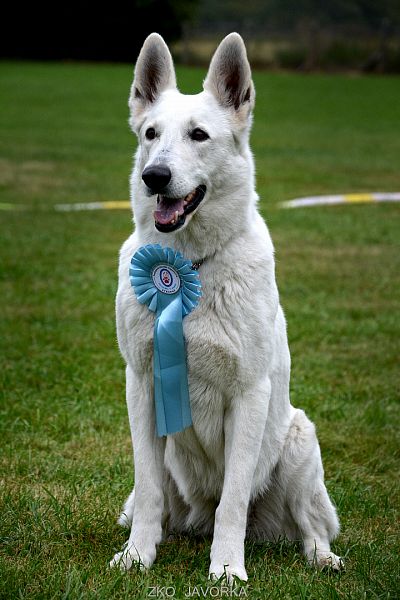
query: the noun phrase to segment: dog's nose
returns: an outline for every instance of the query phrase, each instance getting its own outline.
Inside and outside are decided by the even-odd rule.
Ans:
[[[155,166],[150,166],[145,169],[142,174],[142,178],[146,185],[155,193],[161,192],[166,186],[169,182],[171,178],[171,172],[169,168],[165,165],[153,165]]]

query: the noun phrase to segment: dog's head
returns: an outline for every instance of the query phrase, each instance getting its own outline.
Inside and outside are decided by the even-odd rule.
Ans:
[[[247,144],[255,93],[243,39],[236,33],[229,34],[221,43],[214,54],[203,86],[204,91],[196,95],[182,95],[177,89],[172,57],[163,39],[154,32],[146,40],[138,58],[129,102],[131,127],[138,137],[139,145],[132,182],[136,221],[138,226],[151,223],[152,228],[165,233],[182,231],[198,222],[205,232],[213,221],[233,220],[233,211],[239,219],[245,209],[243,198],[252,198],[253,174],[251,155]]]

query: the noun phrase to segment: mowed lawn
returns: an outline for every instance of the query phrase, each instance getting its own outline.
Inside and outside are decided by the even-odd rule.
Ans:
[[[128,199],[129,174],[135,142],[127,127],[127,98],[133,72],[129,66],[3,63],[0,67],[0,202],[26,206],[27,210],[1,211],[0,247],[1,529],[0,598],[69,598],[148,598],[154,586],[173,586],[179,599],[198,585],[206,593],[210,539],[184,538],[162,544],[154,567],[146,574],[134,570],[125,575],[107,569],[108,561],[128,537],[115,521],[133,482],[130,436],[124,398],[124,367],[117,348],[114,319],[118,248],[132,229],[130,211],[55,212],[54,203]],[[400,79],[394,78],[255,73],[257,104],[252,136],[261,209],[274,238],[281,300],[287,317],[293,367],[291,389],[293,404],[304,408],[317,425],[329,491],[337,506],[343,528],[333,550],[346,558],[346,571],[340,575],[310,570],[293,544],[245,544],[249,581],[245,589],[248,598],[298,599],[399,598],[399,495],[400,205],[394,203],[283,210],[277,203],[301,195],[367,191],[400,191]],[[199,91],[204,72],[194,69],[177,69],[182,91]]]

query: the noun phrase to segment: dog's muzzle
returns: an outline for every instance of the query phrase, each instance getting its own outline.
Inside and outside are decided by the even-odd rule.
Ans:
[[[176,230],[183,226],[186,220],[186,216],[195,211],[205,196],[206,190],[206,185],[200,185],[194,190],[182,198],[171,198],[159,194],[157,198],[157,208],[154,212],[155,226],[160,232],[171,232]]]

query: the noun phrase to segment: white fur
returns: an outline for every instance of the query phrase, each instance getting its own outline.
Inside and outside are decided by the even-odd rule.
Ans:
[[[299,539],[310,563],[340,568],[342,560],[330,551],[330,541],[340,530],[336,513],[325,488],[320,452],[313,425],[301,410],[291,407],[289,397],[290,360],[285,323],[275,280],[273,247],[266,225],[257,210],[253,161],[248,142],[254,91],[243,41],[237,33],[227,36],[216,51],[201,94],[190,96],[178,93],[169,50],[160,36],[153,34],[146,40],[138,60],[130,101],[132,129],[138,134],[139,144],[131,180],[132,202],[136,227],[120,252],[119,285],[116,302],[118,339],[126,364],[127,402],[134,450],[135,488],[126,503],[119,523],[132,526],[127,546],[110,563],[128,569],[134,560],[149,568],[156,556],[156,548],[167,531],[186,531],[193,528],[212,535],[210,576],[247,579],[244,561],[244,536],[260,540]],[[156,436],[152,380],[152,343],[154,314],[137,302],[129,282],[129,262],[137,248],[150,242],[173,247],[193,261],[206,258],[199,271],[203,288],[201,303],[184,321],[193,427],[163,439]],[[166,195],[181,198],[202,183],[207,186],[206,197],[182,228],[169,234],[156,231],[152,214],[157,197],[150,194],[140,177],[145,167],[159,163],[167,164],[173,174]],[[186,132],[195,127],[203,128],[211,138],[203,142],[192,141]],[[151,126],[158,132],[155,140],[146,140],[144,131]]]

